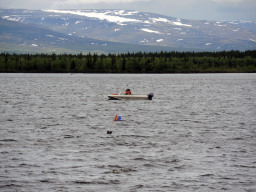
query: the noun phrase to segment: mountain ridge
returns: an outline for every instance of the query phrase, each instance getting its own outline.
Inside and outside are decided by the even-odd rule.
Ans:
[[[100,52],[104,53],[127,52],[133,52],[140,51],[144,52],[153,51],[196,51],[251,50],[256,49],[256,22],[234,21],[217,21],[181,19],[157,14],[141,12],[129,10],[104,9],[94,10],[46,10],[0,9],[0,39],[1,37],[0,51],[5,51],[8,45],[24,47],[23,51],[25,50],[38,52],[49,52],[53,51],[62,52]]]

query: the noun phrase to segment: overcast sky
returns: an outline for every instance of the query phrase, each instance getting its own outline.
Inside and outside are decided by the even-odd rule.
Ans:
[[[157,13],[161,14],[185,19],[216,20],[249,20],[256,21],[256,0],[0,0],[0,8],[11,8],[34,9],[125,9]]]

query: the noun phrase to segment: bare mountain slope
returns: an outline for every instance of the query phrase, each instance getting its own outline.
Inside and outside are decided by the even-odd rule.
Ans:
[[[227,50],[247,50],[256,49],[256,22],[234,21],[218,21],[186,20],[149,13],[125,10],[13,10],[0,9],[0,15],[1,19],[0,22],[1,26],[0,33],[1,42],[10,43],[11,40],[21,45],[27,42],[35,47],[49,49],[49,47],[62,48],[75,51],[91,51],[114,52],[137,51],[186,50],[196,50],[216,51]],[[9,24],[9,28],[12,24],[14,28],[18,26],[24,29],[20,38],[16,36],[8,40],[13,29],[8,31],[6,24],[8,20]],[[33,27],[37,32],[32,35]],[[26,27],[31,32],[25,32]]]

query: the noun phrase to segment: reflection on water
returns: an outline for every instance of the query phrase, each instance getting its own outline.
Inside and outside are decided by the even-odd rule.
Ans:
[[[172,75],[146,74],[135,75],[105,74],[0,74],[0,132],[0,191],[178,191],[254,191],[256,187],[255,181],[256,175],[256,118],[256,86],[256,74],[176,74]],[[153,101],[107,101],[107,94],[117,93],[123,88],[129,87],[133,93],[155,93]],[[113,122],[115,115],[120,115],[123,121]],[[110,129],[114,132],[110,135],[105,133]]]

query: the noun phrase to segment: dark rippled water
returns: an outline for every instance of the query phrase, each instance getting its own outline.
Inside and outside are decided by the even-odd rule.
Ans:
[[[83,74],[0,74],[0,191],[112,191],[238,191],[255,191],[256,186],[256,74],[194,74],[156,75]],[[155,96],[152,101],[107,101],[107,94],[118,93],[122,87],[128,87],[135,93],[147,93],[154,92]],[[112,122],[116,114],[122,116],[122,122]],[[106,134],[107,130],[114,131],[111,135]]]

